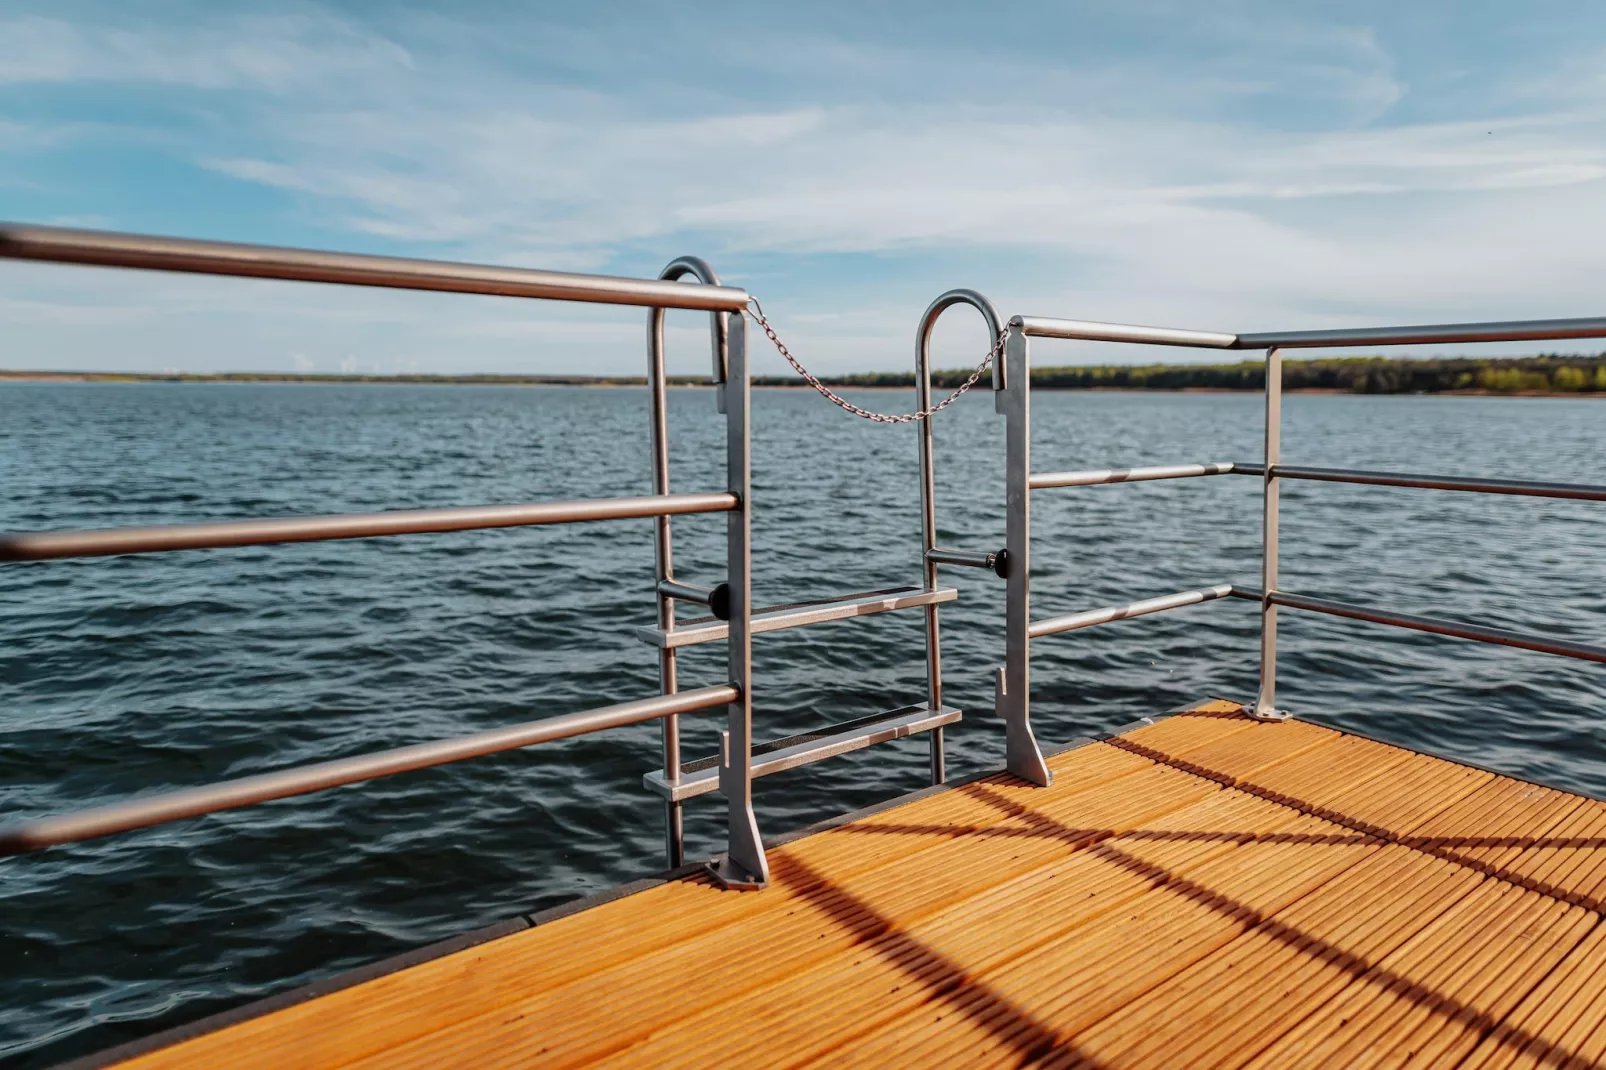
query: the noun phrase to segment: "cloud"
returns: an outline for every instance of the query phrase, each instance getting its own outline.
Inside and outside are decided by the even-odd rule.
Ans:
[[[647,273],[678,252],[699,251],[757,293],[821,370],[903,365],[911,318],[938,289],[981,282],[1011,310],[1242,329],[1338,325],[1383,318],[1440,319],[1577,313],[1606,257],[1606,80],[1557,82],[1550,69],[1587,70],[1586,50],[1524,81],[1508,73],[1478,97],[1428,59],[1401,60],[1384,27],[1342,24],[1276,6],[1212,9],[1147,3],[1102,39],[1099,21],[1126,18],[1089,4],[1068,10],[1076,26],[1033,36],[962,28],[895,35],[875,19],[793,27],[786,12],[751,13],[732,36],[718,10],[594,17],[583,11],[464,19],[394,14],[369,22],[320,8],[199,18],[190,25],[19,17],[0,27],[0,85],[115,84],[176,89],[186,109],[217,113],[197,131],[151,119],[176,163],[313,232],[364,248],[561,268]],[[296,298],[307,323],[342,324],[328,352],[285,346],[332,367],[363,324],[381,345],[430,366],[426,345],[470,338],[490,349],[455,348],[437,362],[553,359],[594,330],[600,370],[636,370],[640,335],[567,310]],[[190,317],[217,310],[171,278],[152,289],[157,306]],[[84,179],[80,215],[96,211],[97,179]],[[0,151],[12,159],[14,135],[0,125]],[[1452,81],[1459,96],[1434,97],[1428,87]],[[617,22],[647,23],[622,40]],[[53,309],[88,298],[56,295]]]
[[[160,27],[121,27],[109,17],[74,21],[30,15],[0,21],[0,84],[57,83],[140,83],[185,86],[198,89],[264,89],[279,92],[307,89],[334,78],[346,78],[411,67],[410,53],[392,42],[367,32],[323,9],[310,8],[297,13],[235,16]]]

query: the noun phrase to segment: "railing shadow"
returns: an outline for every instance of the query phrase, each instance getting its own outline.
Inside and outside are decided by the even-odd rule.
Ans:
[[[1408,847],[1462,865],[1523,888],[1600,913],[1606,912],[1606,881],[1601,882],[1602,892],[1596,893],[1541,879],[1510,864],[1499,864],[1463,852],[1489,848],[1606,849],[1606,837],[1496,836],[1437,836],[1401,834],[1328,805],[1257,785],[1251,780],[1181,759],[1156,749],[1115,736],[1105,741],[1110,745],[1156,762],[1221,784],[1272,803],[1294,809],[1384,841]]]
[[[1019,824],[955,830],[954,826],[875,823],[846,825],[837,831],[853,835],[889,836],[939,834],[962,837],[1051,839],[1073,850],[1092,850],[1102,859],[1146,880],[1152,889],[1176,895],[1242,927],[1234,938],[1252,930],[1358,979],[1366,978],[1384,991],[1478,1034],[1479,1043],[1493,1035],[1508,1049],[1526,1049],[1544,1064],[1565,1064],[1575,1053],[1420,981],[1300,929],[1270,914],[1119,848],[1115,840],[1349,845],[1394,843],[1468,866],[1478,861],[1456,857],[1453,847],[1546,845],[1544,837],[1394,837],[1309,803],[1304,803],[1118,737],[1107,742],[1174,768],[1201,776],[1278,805],[1337,823],[1349,832],[1295,833],[1084,828],[1067,825],[980,782],[954,788]],[[961,964],[928,947],[867,904],[802,864],[799,894],[835,920],[861,934],[869,948],[926,988],[930,996],[998,1037],[1022,1064],[1052,1054],[1091,1064],[1091,1057],[1074,1046],[1072,1038],[1017,1004]],[[1562,838],[1553,842],[1563,846],[1597,846],[1593,838]],[[1514,884],[1564,900],[1530,881],[1510,880]],[[1498,867],[1479,866],[1480,871],[1504,880]]]

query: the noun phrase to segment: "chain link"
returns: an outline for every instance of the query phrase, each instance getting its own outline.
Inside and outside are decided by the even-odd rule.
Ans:
[[[758,300],[750,297],[752,310],[743,312],[758,325],[786,361],[811,387],[832,403],[852,414],[876,422],[894,424],[910,423],[927,419],[946,408],[971,389],[994,361],[1002,358],[1002,353],[1007,337],[1007,329],[1000,332],[990,351],[966,381],[941,402],[929,408],[909,413],[890,415],[869,411],[854,404],[831,390],[797,360],[769,323]]]

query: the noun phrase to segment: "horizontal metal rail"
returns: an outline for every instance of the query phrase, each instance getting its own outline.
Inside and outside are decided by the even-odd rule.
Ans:
[[[1027,336],[1076,340],[1103,341],[1223,349],[1233,348],[1239,340],[1234,334],[1170,328],[1027,316],[1015,316],[1009,322]]]
[[[673,580],[660,580],[657,586],[658,593],[668,598],[707,606],[716,619],[726,621],[730,620],[731,600],[731,591],[728,583],[722,583],[712,588],[706,588]]]
[[[933,548],[925,552],[925,559],[932,564],[980,568],[990,570],[1001,576],[1007,571],[1007,563],[1001,571],[1001,562],[1007,562],[1007,551],[985,552],[951,550],[939,548]]]
[[[750,300],[746,292],[736,288],[662,280],[651,280],[405,258],[377,256],[15,224],[0,224],[0,258],[376,287],[711,311],[740,311]]]
[[[1234,473],[1239,467],[1233,462],[1189,464],[1112,469],[1086,470],[1052,473],[1035,473],[1030,475],[1028,483],[1030,490],[1207,476]]]
[[[1234,348],[1243,349],[1383,346],[1419,344],[1477,343],[1606,337],[1606,317],[1405,326],[1245,334],[1237,337]]]
[[[933,731],[962,720],[962,711],[945,705],[934,711],[927,705],[920,704],[828,727],[821,730],[754,745],[752,749],[752,776],[758,778],[920,733]],[[674,782],[667,781],[662,770],[654,770],[643,777],[644,786],[670,800],[681,801],[716,791],[719,785],[719,755],[683,764],[681,778]]]
[[[543,719],[479,733],[248,777],[98,807],[67,815],[31,820],[0,827],[0,856],[13,855],[64,844],[478,757],[603,730],[724,705],[740,698],[738,688],[724,684]]]
[[[1170,610],[1230,596],[1236,592],[1232,585],[1224,584],[1203,589],[1186,591],[1139,601],[1120,606],[1107,607],[1031,622],[1028,631],[1028,638],[1034,639],[1111,622]]]
[[[909,586],[808,601],[788,605],[753,608],[751,618],[751,631],[753,635],[828,622],[944,603],[958,599],[958,590],[949,587],[927,588]],[[635,634],[642,641],[661,648],[678,648],[726,640],[730,626],[720,619],[700,619],[683,622],[670,632],[662,628],[638,627]]]
[[[714,596],[714,589],[667,579],[658,581],[657,591],[664,596],[678,600],[709,606]]]
[[[1413,630],[1597,662],[1606,663],[1606,647],[1549,639],[1544,637],[1432,618],[1384,612],[1353,604],[1323,599],[1312,598],[1274,591],[1268,600],[1275,605],[1382,624]],[[1256,588],[1234,586],[1230,592],[1233,596],[1259,601],[1263,594]]]
[[[1344,329],[1243,334],[1017,315],[1010,322],[1028,336],[1077,340],[1119,342],[1217,349],[1257,350],[1278,348],[1347,347],[1551,340],[1606,337],[1606,317]]]
[[[402,535],[729,511],[739,508],[739,499],[729,491],[475,507],[392,511],[380,513],[298,517],[123,528],[0,534],[0,561],[24,561]]]
[[[1273,468],[1275,476],[1289,479],[1583,500],[1606,501],[1606,485],[1601,485],[1445,476],[1277,464]],[[1074,471],[1059,473],[1034,473],[1029,480],[1030,489],[1042,489],[1228,474],[1262,477],[1266,467],[1260,462],[1225,462],[1217,463]]]
[[[1318,467],[1278,465],[1272,469],[1277,477],[1290,479],[1497,494],[1583,500],[1606,501],[1606,486],[1598,485],[1443,476]],[[1264,475],[1264,466],[1258,463],[1237,463],[1234,468],[1235,473],[1259,476]]]

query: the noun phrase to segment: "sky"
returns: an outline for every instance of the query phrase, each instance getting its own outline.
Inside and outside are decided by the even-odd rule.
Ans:
[[[1199,2],[686,4],[86,3],[0,1],[0,220],[653,277],[673,257],[696,253],[758,297],[795,353],[818,373],[908,369],[918,315],[936,294],[958,285],[982,289],[1003,312],[1240,331],[1588,315],[1606,313],[1606,5],[1584,2]],[[0,366],[14,369],[641,374],[645,315],[639,310],[0,262]],[[1219,359],[1212,354],[1054,341],[1033,350],[1037,364]],[[974,364],[987,342],[978,316],[953,311],[938,333],[938,366]],[[670,370],[706,371],[705,315],[671,315]],[[756,373],[787,373],[776,354],[756,351]]]

